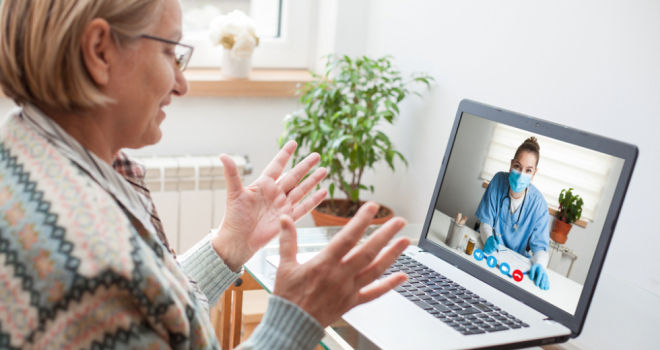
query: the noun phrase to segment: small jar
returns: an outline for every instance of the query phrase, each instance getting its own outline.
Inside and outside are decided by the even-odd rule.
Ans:
[[[466,252],[465,251],[470,238],[469,237],[467,234],[464,234],[464,236],[461,240],[460,247],[460,251]]]
[[[465,253],[469,255],[472,255],[474,251],[476,244],[476,240],[473,238],[469,238],[469,239],[466,245]]]

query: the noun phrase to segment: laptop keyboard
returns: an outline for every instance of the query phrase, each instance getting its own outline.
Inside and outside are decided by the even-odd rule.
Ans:
[[[386,276],[399,271],[406,273],[409,278],[407,282],[394,290],[433,316],[464,335],[483,334],[489,332],[497,332],[528,327],[530,326],[484,299],[426,266],[402,254],[397,260],[383,275]]]

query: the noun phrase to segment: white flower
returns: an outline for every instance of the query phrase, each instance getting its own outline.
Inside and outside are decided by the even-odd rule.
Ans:
[[[256,38],[247,30],[242,30],[234,39],[234,44],[230,52],[230,56],[234,59],[246,59],[250,57],[253,51],[257,44]]]
[[[234,43],[238,41],[238,36],[244,33],[251,36],[256,45],[256,23],[244,13],[238,10],[235,10],[226,15],[219,16],[210,22],[210,37],[214,45],[218,45],[222,44],[225,48],[230,49],[234,47]]]
[[[246,30],[255,37],[256,35],[256,26],[255,22],[244,13],[238,10],[235,10],[227,14],[226,18],[228,26],[232,27],[233,34],[237,34],[242,31]]]

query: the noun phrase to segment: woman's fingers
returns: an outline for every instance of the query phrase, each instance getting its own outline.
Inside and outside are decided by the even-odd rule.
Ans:
[[[334,261],[339,261],[352,249],[362,236],[376,214],[379,208],[378,204],[371,202],[369,202],[362,205],[355,215],[345,226],[342,230],[333,237],[328,246],[323,252],[323,254],[328,254]]]
[[[373,262],[381,251],[398,231],[399,232],[405,225],[405,220],[402,218],[395,218],[390,220],[372,234],[370,236],[365,243],[352,249],[342,260],[349,268],[358,272]]]
[[[399,272],[394,274],[393,274],[384,279],[376,281],[365,287],[360,290],[358,294],[358,305],[366,303],[371,301],[381,296],[390,290],[406,282],[407,276],[403,273]]]
[[[297,147],[296,141],[291,140],[285,144],[272,161],[268,165],[263,172],[262,175],[272,178],[274,180],[278,179],[293,153]]]
[[[282,188],[285,193],[287,193],[296,187],[300,182],[309,172],[320,160],[320,155],[317,153],[312,153],[299,163],[290,171],[285,174],[282,178],[278,180],[278,185]]]
[[[225,180],[227,189],[228,195],[234,192],[239,191],[243,189],[243,187],[239,173],[236,165],[232,158],[226,154],[221,154],[220,159],[223,164]]]
[[[297,264],[297,260],[296,256],[298,251],[297,244],[297,233],[292,219],[288,215],[283,215],[279,218],[280,230],[280,266],[293,263]]]
[[[378,257],[372,261],[369,265],[360,271],[356,277],[355,281],[356,285],[360,288],[367,285],[382,275],[387,268],[391,266],[407,247],[410,243],[409,238],[403,237],[399,239],[392,245],[382,250]]]
[[[293,217],[294,221],[298,221],[304,216],[306,215],[316,207],[324,200],[328,193],[326,189],[321,189],[316,192],[311,196],[301,203],[297,205],[293,208]]]
[[[300,184],[289,192],[285,190],[285,192],[288,192],[288,198],[290,203],[295,204],[297,203],[306,195],[318,184],[324,179],[327,174],[327,170],[324,168],[319,168]]]

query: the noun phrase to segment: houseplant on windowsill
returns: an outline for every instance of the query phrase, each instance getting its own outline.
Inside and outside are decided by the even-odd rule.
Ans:
[[[327,167],[330,199],[323,201],[312,213],[317,226],[343,225],[353,216],[362,203],[360,193],[364,190],[374,191],[374,187],[363,184],[362,177],[366,169],[372,169],[377,162],[385,161],[394,172],[396,157],[407,165],[405,157],[397,151],[387,135],[378,129],[379,123],[386,122],[392,125],[399,112],[398,104],[411,93],[407,88],[411,83],[423,83],[429,86],[433,78],[423,74],[414,74],[405,82],[400,73],[392,64],[392,58],[388,56],[378,59],[363,57],[352,59],[346,56],[329,55],[324,76],[312,73],[314,80],[303,85],[299,92],[303,109],[285,117],[285,131],[280,140],[281,145],[290,140],[295,140],[299,146],[292,159],[294,165],[310,153],[316,152],[321,155],[320,166]],[[373,224],[383,223],[393,216],[393,212],[382,205]],[[344,200],[334,199],[336,189],[346,195]]]
[[[210,37],[214,45],[221,45],[224,47],[221,66],[223,75],[230,78],[247,78],[251,69],[251,61],[253,50],[259,44],[259,39],[256,35],[256,26],[253,20],[240,10],[234,10],[228,14],[219,16],[210,23]]]
[[[571,229],[573,223],[577,221],[581,218],[583,206],[583,199],[578,195],[573,195],[572,192],[573,188],[561,191],[559,198],[559,207],[556,215],[557,219],[555,220],[554,227],[550,234],[551,238],[558,243],[563,244],[567,241],[567,236]]]

